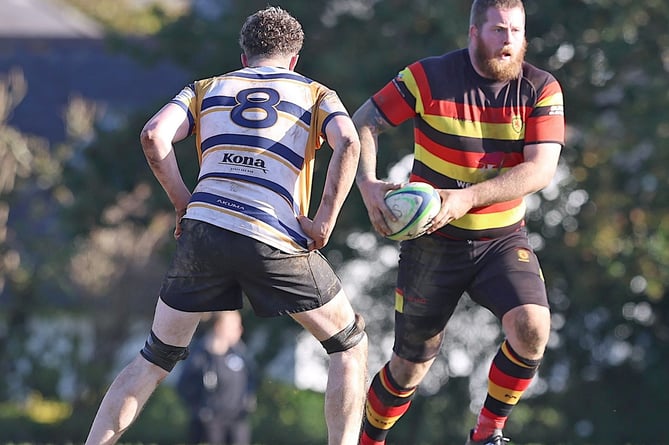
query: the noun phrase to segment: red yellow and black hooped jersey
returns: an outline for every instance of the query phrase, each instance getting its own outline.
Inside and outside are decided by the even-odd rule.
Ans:
[[[497,175],[523,162],[523,150],[526,145],[545,143],[556,143],[563,146],[565,129],[562,89],[552,74],[523,62],[521,77],[508,82],[500,82],[480,77],[472,65],[466,48],[438,56],[423,59],[408,66],[371,98],[373,102],[389,123],[396,126],[409,119],[414,121],[414,161],[410,180],[427,182],[437,188],[448,189],[464,188]],[[524,223],[526,209],[524,199],[520,199],[472,209],[465,216],[446,225],[436,233],[454,239],[480,239],[495,238],[519,229]]]
[[[251,237],[288,253],[306,252],[311,241],[298,223],[297,216],[307,215],[310,203],[315,154],[325,139],[325,129],[333,117],[348,114],[337,94],[323,85],[291,70],[271,67],[243,68],[223,75],[197,81],[185,87],[171,102],[180,106],[186,111],[191,124],[190,133],[195,135],[200,164],[198,181],[189,203],[185,217],[200,220]]]

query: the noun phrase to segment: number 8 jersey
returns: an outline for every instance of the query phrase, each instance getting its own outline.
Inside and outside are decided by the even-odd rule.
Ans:
[[[246,68],[215,77],[194,82],[186,87],[171,101],[185,109],[191,125],[189,132],[195,136],[200,166],[198,181],[187,209],[186,218],[200,220],[251,237],[288,253],[297,253],[306,251],[311,240],[305,235],[297,221],[297,215],[307,215],[311,193],[315,153],[325,138],[325,128],[330,119],[339,114],[349,115],[336,93],[322,85],[291,70],[271,67]]]

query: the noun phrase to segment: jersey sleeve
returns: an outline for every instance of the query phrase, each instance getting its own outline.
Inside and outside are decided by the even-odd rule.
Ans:
[[[195,126],[197,110],[195,87],[195,83],[192,83],[183,88],[170,102],[179,106],[187,112],[189,123],[189,128],[188,135],[193,134],[195,130]]]
[[[318,124],[314,127],[319,129],[320,142],[326,139],[326,133],[325,131],[328,124],[334,117],[340,115],[349,116],[349,114],[343,103],[335,91],[322,87],[317,107],[316,116]]]
[[[387,121],[393,126],[397,126],[407,120],[416,116],[416,98],[407,85],[406,79],[413,79],[413,75],[409,66],[403,70],[391,81],[371,97],[372,101]]]
[[[561,87],[556,79],[551,76],[538,93],[537,102],[532,112],[528,118],[525,139],[525,144],[553,143],[557,143],[564,146],[565,138],[565,125],[563,95]]]

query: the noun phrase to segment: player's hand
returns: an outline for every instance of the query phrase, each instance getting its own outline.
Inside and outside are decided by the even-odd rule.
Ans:
[[[329,240],[332,230],[331,226],[324,222],[319,222],[317,219],[313,220],[305,216],[301,215],[298,218],[298,222],[307,236],[314,241],[309,246],[309,250],[315,250],[323,248]]]
[[[472,192],[466,189],[439,189],[437,190],[441,198],[441,208],[438,214],[432,220],[429,227],[425,233],[431,234],[447,224],[462,217],[472,208],[473,198]]]
[[[396,217],[386,204],[384,199],[387,192],[393,190],[400,188],[401,184],[394,183],[378,180],[365,180],[357,184],[368,212],[369,219],[376,232],[385,237],[393,232],[387,225],[386,221],[395,221]]]
[[[174,238],[178,240],[182,232],[181,221],[186,212],[185,208],[182,209],[177,209],[175,210],[176,216],[176,221],[174,233]]]

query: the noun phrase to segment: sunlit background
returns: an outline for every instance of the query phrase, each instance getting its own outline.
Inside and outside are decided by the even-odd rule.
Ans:
[[[110,380],[140,349],[148,333],[157,290],[173,248],[173,213],[142,155],[137,134],[146,120],[189,82],[239,67],[238,29],[249,14],[268,5],[267,0],[0,0],[0,372],[0,442],[81,443]],[[668,396],[669,332],[667,291],[669,256],[668,180],[669,126],[665,111],[669,104],[669,3],[657,0],[571,0],[556,2],[526,1],[529,61],[553,72],[566,92],[567,141],[557,174],[549,187],[527,199],[529,237],[542,263],[553,312],[549,348],[537,378],[509,421],[506,432],[520,444],[661,444]],[[268,2],[289,9],[303,24],[307,37],[297,70],[335,89],[351,112],[411,61],[465,46],[470,3],[423,0],[286,0]],[[464,296],[448,328],[444,347],[411,408],[390,435],[388,445],[461,444],[485,395],[488,365],[502,337],[495,317]],[[260,320],[244,308],[245,338],[264,376],[253,421],[255,443],[268,445],[325,443],[321,396],[326,382],[327,357],[319,344],[287,319]],[[325,254],[335,267],[356,310],[365,316],[370,342],[370,376],[388,360],[393,342],[393,292],[399,246],[372,233],[359,193],[353,189]],[[125,437],[128,442],[175,444],[185,441],[186,414],[173,389],[178,366]],[[407,125],[382,136],[378,176],[404,181],[411,167],[411,129]],[[197,170],[192,140],[175,147],[187,180],[193,185]],[[316,174],[317,190],[322,184],[329,149],[320,150]]]

